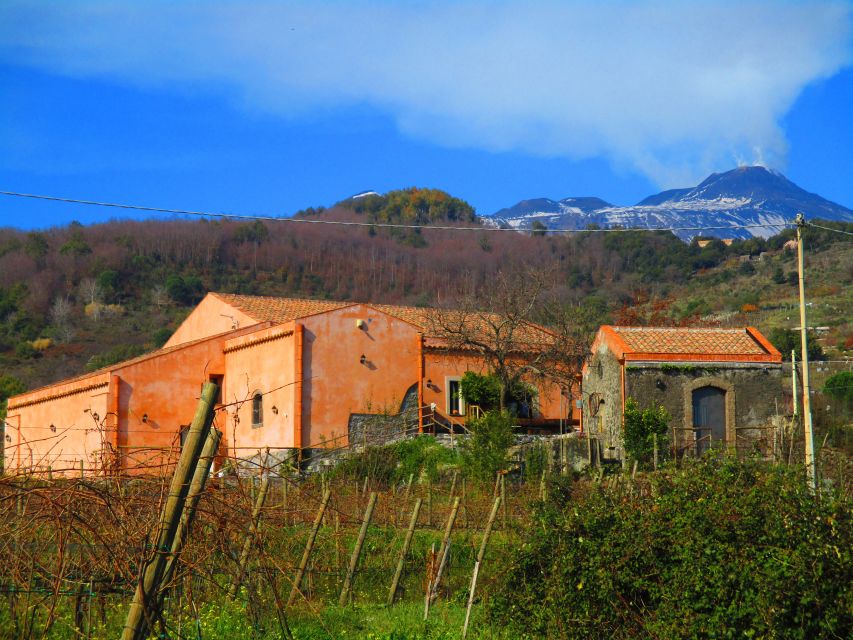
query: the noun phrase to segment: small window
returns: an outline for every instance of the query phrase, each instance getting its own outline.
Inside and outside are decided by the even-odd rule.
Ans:
[[[461,393],[461,382],[460,378],[448,378],[446,386],[447,392],[447,405],[448,414],[452,416],[460,416],[465,415],[466,405]]]
[[[253,397],[252,402],[252,427],[258,427],[263,425],[263,397],[260,392],[256,392]]]

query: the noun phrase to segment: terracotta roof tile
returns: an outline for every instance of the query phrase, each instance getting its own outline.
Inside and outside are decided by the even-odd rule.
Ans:
[[[217,297],[237,308],[258,321],[286,322],[303,317],[346,307],[356,303],[350,302],[232,294],[214,293]],[[463,321],[483,321],[487,318],[498,318],[493,314],[471,313],[467,315],[460,311],[398,305],[376,304],[364,303],[371,307],[416,326],[428,335],[438,333],[435,329],[443,324],[450,326],[455,322]],[[517,331],[518,340],[527,344],[550,343],[553,337],[550,333],[530,322],[523,331]],[[437,321],[436,314],[441,314],[442,321]]]
[[[216,293],[217,297],[259,321],[285,322],[322,312],[342,308],[348,306],[353,303],[337,301],[303,299]]]
[[[626,353],[721,355],[730,356],[734,355],[753,356],[772,354],[745,328],[728,329],[714,328],[676,328],[654,327],[621,327],[615,326],[611,329],[623,340],[627,347]]]

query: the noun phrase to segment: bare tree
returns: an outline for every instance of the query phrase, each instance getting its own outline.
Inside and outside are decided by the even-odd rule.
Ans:
[[[92,278],[85,278],[79,282],[79,289],[83,298],[86,302],[86,304],[92,304],[101,302],[103,297],[103,290],[96,280]]]
[[[56,331],[57,337],[64,342],[70,341],[73,336],[73,329],[70,322],[71,316],[71,305],[67,297],[57,297],[54,301],[49,314],[51,322]]]
[[[152,302],[156,305],[158,309],[161,309],[163,305],[167,303],[168,299],[166,288],[162,285],[158,285],[160,284],[154,286],[151,292],[151,296]]]
[[[556,384],[563,388],[569,388],[575,383],[575,374],[579,371],[587,345],[577,330],[565,316],[545,309],[548,304],[551,278],[547,272],[532,269],[510,272],[498,271],[493,278],[472,293],[455,301],[452,309],[438,309],[427,314],[430,332],[443,341],[448,349],[477,353],[500,382],[500,410],[504,409],[507,395],[523,378],[535,378],[545,383]],[[546,328],[535,321],[547,317],[562,320],[551,328]]]

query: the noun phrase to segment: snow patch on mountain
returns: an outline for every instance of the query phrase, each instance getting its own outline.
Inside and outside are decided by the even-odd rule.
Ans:
[[[723,238],[770,237],[790,224],[799,211],[808,217],[853,222],[853,211],[802,189],[777,172],[760,166],[752,166],[712,175],[695,187],[669,190],[647,197],[636,205],[619,207],[597,198],[567,198],[557,201],[546,198],[527,200],[483,218],[485,224],[527,231],[537,219],[551,229],[578,230],[594,225],[604,228],[619,226],[633,228],[675,228],[674,233],[686,241],[697,235],[712,235]]]

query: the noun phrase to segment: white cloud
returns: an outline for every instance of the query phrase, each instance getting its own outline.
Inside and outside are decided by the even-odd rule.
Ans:
[[[136,84],[228,92],[245,107],[293,117],[364,103],[389,113],[405,133],[440,144],[579,158],[606,157],[615,165],[643,172],[663,187],[693,183],[708,172],[759,159],[775,167],[783,166],[787,145],[779,123],[805,86],[830,76],[851,62],[851,5],[847,2],[585,2],[565,3],[493,2],[439,3],[251,3],[247,2],[7,4],[0,10],[0,59],[73,75],[101,75]]]

